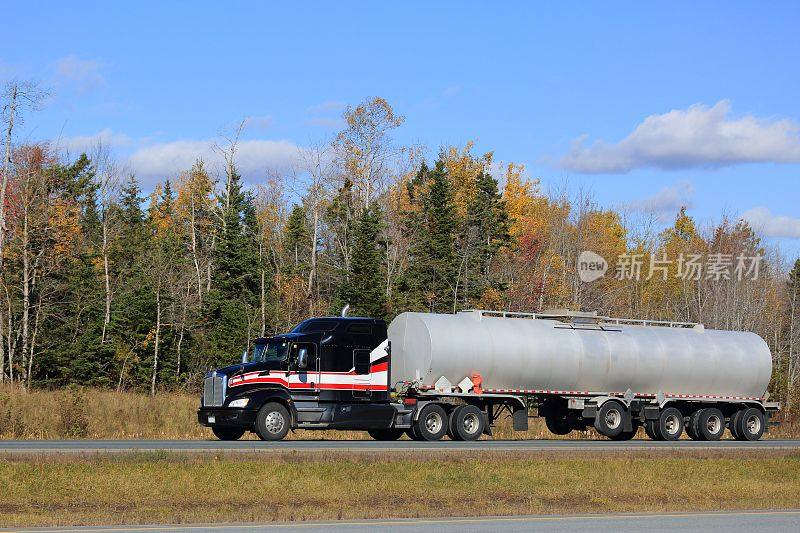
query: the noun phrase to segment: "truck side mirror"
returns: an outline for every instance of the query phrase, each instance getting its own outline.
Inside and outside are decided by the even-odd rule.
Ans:
[[[308,351],[306,347],[302,347],[298,349],[297,364],[298,369],[304,369],[307,367],[308,357]]]
[[[248,360],[248,352],[246,348],[245,350],[243,350],[241,358],[241,363],[246,363]]]

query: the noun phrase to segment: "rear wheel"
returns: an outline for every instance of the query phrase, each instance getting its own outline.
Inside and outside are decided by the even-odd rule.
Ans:
[[[270,441],[280,440],[285,437],[290,428],[290,418],[288,410],[282,404],[275,402],[269,402],[260,409],[256,417],[255,427],[255,431],[261,440]]]
[[[368,430],[368,434],[374,439],[380,441],[394,441],[399,439],[405,432],[405,431],[401,429],[391,428],[386,429]]]
[[[728,427],[733,438],[737,440],[742,440],[738,430],[738,422],[739,418],[743,413],[746,409],[740,409],[732,414],[729,420]]]
[[[760,439],[765,429],[766,423],[766,418],[762,412],[756,408],[746,408],[737,419],[737,431],[739,435],[738,439],[745,441],[755,441]]]
[[[645,432],[648,437],[652,440],[663,440],[657,432],[657,420],[646,420],[645,425]]]
[[[573,431],[574,427],[570,420],[563,416],[549,415],[545,417],[545,422],[546,426],[551,433],[561,436],[566,435]]]
[[[420,438],[417,440],[434,441],[441,439],[446,434],[447,428],[448,418],[446,413],[442,407],[436,404],[428,404],[422,409],[417,420],[414,424],[414,429],[413,434]]]
[[[232,441],[240,439],[245,433],[245,429],[235,427],[213,426],[211,428],[213,433],[219,440],[226,441]]]
[[[682,413],[674,407],[670,407],[663,410],[660,415],[656,425],[657,433],[663,440],[672,441],[679,439],[684,429],[684,418]]]
[[[711,441],[715,441],[720,440],[725,430],[725,419],[723,414],[718,408],[706,408],[699,411],[698,415],[690,418],[690,423],[693,422],[693,431],[697,436],[696,440]]]
[[[691,414],[685,428],[687,435],[693,440],[701,440],[700,436],[696,433],[696,422],[698,417],[702,411],[702,409],[698,409]]]
[[[477,407],[473,405],[464,405],[457,408],[453,413],[450,419],[451,426],[448,431],[455,437],[455,440],[468,441],[473,441],[479,439],[483,432],[485,426],[484,413]]]
[[[627,411],[621,403],[613,400],[610,400],[603,404],[596,414],[594,425],[597,431],[608,438],[614,438],[618,436],[622,433],[624,426],[624,422]]]

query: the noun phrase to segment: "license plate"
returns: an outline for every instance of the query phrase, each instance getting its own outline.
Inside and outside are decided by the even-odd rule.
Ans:
[[[215,423],[215,417],[213,416],[208,416],[208,423],[212,424]]]

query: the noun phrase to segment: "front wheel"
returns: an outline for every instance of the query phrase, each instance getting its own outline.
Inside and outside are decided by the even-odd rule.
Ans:
[[[627,412],[624,406],[619,402],[611,400],[603,404],[597,412],[594,423],[595,429],[601,434],[609,438],[613,439],[621,434],[624,428],[624,422]]]
[[[213,433],[219,440],[226,441],[234,441],[240,439],[244,434],[246,430],[239,428],[235,427],[213,426],[211,428]]]
[[[448,419],[447,414],[441,406],[434,404],[427,404],[421,411],[418,418],[413,427],[413,436],[419,438],[414,440],[433,441],[439,440],[446,434],[447,430]]]
[[[282,404],[275,402],[271,402],[264,405],[259,411],[256,417],[255,427],[255,431],[261,440],[270,441],[275,441],[283,439],[290,429],[290,416],[288,410]]]
[[[656,424],[656,434],[661,437],[661,440],[672,441],[678,440],[683,432],[684,428],[684,418],[682,413],[677,409],[673,407],[668,407],[661,412]]]

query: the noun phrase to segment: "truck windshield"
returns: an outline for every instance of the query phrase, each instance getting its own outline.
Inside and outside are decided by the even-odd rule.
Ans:
[[[273,342],[259,343],[254,346],[252,362],[282,361],[286,359],[289,349],[289,341],[271,341]]]

